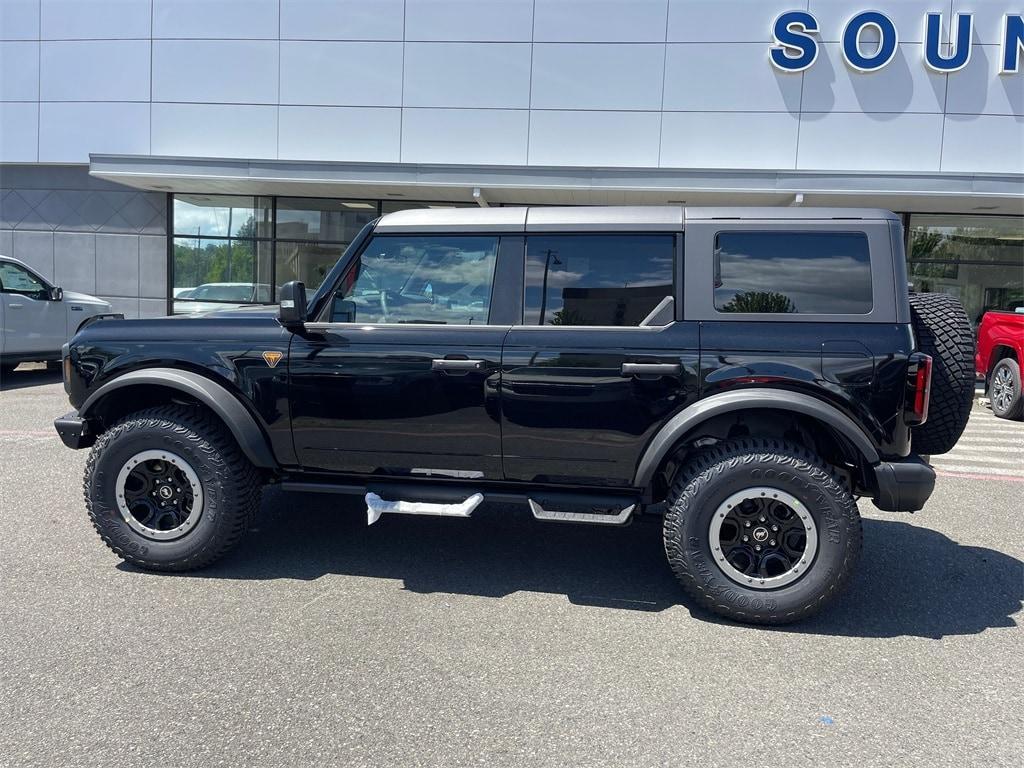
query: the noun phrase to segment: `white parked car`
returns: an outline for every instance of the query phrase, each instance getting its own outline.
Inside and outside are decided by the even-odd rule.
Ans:
[[[63,290],[51,284],[18,259],[0,255],[0,367],[6,373],[23,361],[60,361],[62,346],[85,324],[101,317],[123,318],[122,314],[114,314],[110,303],[92,296]]]
[[[242,307],[253,304],[269,304],[271,300],[271,288],[269,284],[258,284],[238,282],[220,282],[216,283],[206,283],[194,288],[184,289],[175,289],[174,314],[206,312],[235,307]]]

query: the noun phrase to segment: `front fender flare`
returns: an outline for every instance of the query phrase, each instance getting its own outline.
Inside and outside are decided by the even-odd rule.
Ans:
[[[689,406],[669,420],[651,440],[641,458],[636,472],[634,486],[640,488],[648,488],[662,462],[678,440],[705,420],[726,413],[744,410],[760,409],[783,410],[809,416],[828,425],[845,438],[855,447],[869,464],[874,465],[880,461],[880,457],[871,439],[855,421],[835,407],[811,396],[794,392],[761,388],[750,388],[710,396]]]
[[[266,437],[251,414],[231,392],[216,381],[193,372],[166,368],[147,368],[126,373],[105,383],[89,396],[78,411],[81,418],[89,418],[91,409],[104,398],[117,390],[140,385],[154,385],[176,390],[192,397],[207,406],[223,421],[234,437],[242,451],[257,468],[277,469],[279,465],[271,451]]]

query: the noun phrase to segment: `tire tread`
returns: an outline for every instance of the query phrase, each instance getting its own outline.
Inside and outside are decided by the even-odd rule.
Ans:
[[[205,410],[178,405],[163,405],[130,414],[124,417],[99,436],[88,457],[83,480],[83,490],[87,512],[94,528],[108,548],[121,558],[147,570],[178,572],[202,568],[219,559],[236,546],[247,530],[259,506],[262,490],[258,472],[240,450],[232,437],[218,420]],[[185,559],[170,564],[146,559],[126,550],[109,537],[99,521],[90,490],[97,463],[106,446],[130,432],[141,428],[167,430],[190,442],[198,449],[216,461],[223,459],[223,475],[218,479],[230,478],[237,491],[235,507],[228,526],[222,526],[207,544]]]
[[[741,438],[706,449],[677,474],[670,488],[664,523],[664,546],[670,567],[688,595],[698,604],[709,611],[748,623],[774,625],[796,622],[820,611],[842,592],[852,575],[862,544],[862,523],[855,501],[834,471],[821,459],[806,448],[787,441],[771,438]],[[701,584],[689,568],[681,544],[684,517],[693,498],[705,487],[714,483],[727,473],[733,472],[745,463],[767,459],[779,461],[811,476],[820,483],[829,495],[841,502],[850,536],[838,576],[818,598],[796,610],[780,614],[737,610],[735,606],[724,604]]]

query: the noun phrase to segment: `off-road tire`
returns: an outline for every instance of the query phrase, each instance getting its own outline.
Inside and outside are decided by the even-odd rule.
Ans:
[[[965,310],[958,300],[945,294],[922,293],[910,295],[911,318],[918,349],[932,358],[933,364],[929,414],[925,423],[912,429],[912,447],[915,452],[924,455],[939,455],[952,450],[966,427],[973,401],[975,381],[974,359],[975,349],[974,334]]]
[[[1006,419],[1019,419],[1024,411],[1024,395],[1022,391],[1021,371],[1017,362],[1011,358],[1003,358],[995,366],[990,377],[990,381],[994,380],[997,374],[1004,370],[1008,372],[1013,388],[1013,395],[1007,407],[998,407],[995,400],[991,400],[993,413],[998,417]]]
[[[219,559],[235,546],[246,531],[260,501],[262,489],[258,472],[241,452],[232,436],[214,416],[199,407],[166,405],[130,414],[99,436],[88,457],[83,485],[86,507],[94,527],[108,547],[124,560],[144,569],[159,571],[185,571],[204,567]],[[117,475],[132,456],[142,451],[160,449],[174,453],[190,464],[202,485],[203,499],[202,513],[194,528],[178,539],[158,542],[142,536],[128,525],[118,508],[115,488]]]
[[[820,611],[842,591],[853,573],[862,545],[861,519],[852,495],[821,459],[804,448],[781,440],[748,438],[721,444],[702,453],[679,472],[669,491],[663,529],[665,551],[670,566],[687,593],[702,607],[727,618],[746,623],[778,625],[798,621]],[[772,486],[792,495],[809,511],[817,529],[817,552],[800,577],[787,585],[768,590],[744,587],[725,574],[712,555],[709,528],[718,507],[737,491],[756,486]]]

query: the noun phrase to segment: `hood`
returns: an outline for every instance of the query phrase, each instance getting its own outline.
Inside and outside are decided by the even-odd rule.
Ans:
[[[97,297],[68,290],[63,290],[63,300],[65,301],[91,305],[99,307],[111,308],[111,303]]]
[[[204,307],[202,311],[176,315],[175,317],[186,318],[192,317],[211,318],[260,318],[264,317],[277,318],[279,309],[277,305],[255,305],[253,306],[236,306],[218,309],[212,306],[209,310]]]

